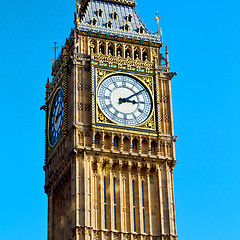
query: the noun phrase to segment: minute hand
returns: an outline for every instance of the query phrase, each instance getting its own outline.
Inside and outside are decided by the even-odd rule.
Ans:
[[[125,97],[125,101],[126,101],[133,97],[138,95],[144,91],[146,90],[144,89],[140,91],[139,92],[132,95],[126,98]]]

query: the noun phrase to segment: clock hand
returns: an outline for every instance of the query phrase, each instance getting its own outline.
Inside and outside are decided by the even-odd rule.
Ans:
[[[62,115],[62,111],[61,111],[57,114],[56,118],[56,122],[57,122],[59,117]]]
[[[135,93],[130,96],[126,98],[119,98],[119,104],[121,104],[125,102],[129,102],[129,99],[133,97],[138,95],[144,91],[146,90],[144,89],[142,90],[137,93]]]
[[[134,101],[136,100],[131,100],[125,99],[125,102],[128,102],[134,104],[138,104],[139,102]]]
[[[133,97],[138,95],[144,91],[146,90],[144,89],[140,91],[139,92],[132,95],[124,99],[127,100],[128,100]]]

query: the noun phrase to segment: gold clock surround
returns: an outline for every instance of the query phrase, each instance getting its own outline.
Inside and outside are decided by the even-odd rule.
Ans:
[[[94,126],[96,129],[100,128],[106,130],[113,130],[111,129],[122,131],[129,131],[129,129],[136,131],[144,131],[155,132],[157,131],[156,124],[156,119],[154,97],[155,93],[154,84],[154,75],[149,75],[138,73],[136,73],[120,69],[115,69],[97,66],[93,64],[92,65],[91,77],[92,81],[92,119]],[[148,118],[142,123],[138,125],[129,127],[114,123],[106,117],[99,107],[96,95],[97,90],[100,83],[108,77],[116,74],[120,74],[125,75],[132,77],[136,79],[148,89],[151,98],[153,103],[151,112]]]

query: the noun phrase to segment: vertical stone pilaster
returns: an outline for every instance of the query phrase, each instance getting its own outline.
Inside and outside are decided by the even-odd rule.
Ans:
[[[139,140],[139,155],[143,154],[142,153],[142,137],[140,135]]]
[[[115,172],[113,175],[113,170],[112,168],[113,166],[111,161],[109,168],[109,189],[108,193],[109,197],[109,204],[108,208],[109,210],[109,214],[108,229],[112,231],[114,230],[114,208],[113,204],[114,200],[113,191],[113,178],[116,178]]]
[[[142,198],[141,179],[141,166],[142,165],[138,164],[137,169],[137,176],[136,187],[137,191],[136,198],[137,199],[136,204],[136,216],[139,216],[139,218],[136,222],[137,224],[137,228],[138,232],[143,233],[143,222],[142,205]]]
[[[132,154],[132,145],[133,147],[132,142],[133,139],[131,134],[130,136],[130,146],[129,153]]]
[[[163,133],[167,133],[166,128],[165,120],[165,116],[166,112],[165,113],[165,108],[163,100],[164,92],[164,83],[162,79],[159,79],[160,83],[159,85],[160,85],[161,102],[160,104],[161,108],[162,127]]]
[[[48,240],[52,240],[53,238],[53,192],[51,191],[48,197]]]
[[[133,202],[132,197],[133,199],[132,192],[132,182],[133,178],[132,180],[131,167],[132,167],[130,163],[128,163],[128,204],[129,208],[128,219],[128,232],[133,232],[134,229],[133,224]]]
[[[104,179],[102,168],[102,162],[99,162],[98,171],[98,191],[99,195],[98,199],[99,205],[98,213],[99,223],[99,229],[105,229],[104,222],[104,194],[103,177]]]
[[[93,223],[93,228],[97,229],[98,227],[98,207],[99,209],[98,200],[98,176],[97,169],[94,169],[93,172],[93,194],[94,210],[93,221],[94,225]]]
[[[158,186],[158,191],[159,207],[159,222],[154,224],[159,224],[159,227],[158,227],[154,229],[159,229],[159,233],[157,233],[161,235],[164,234],[164,228],[163,230],[164,225],[164,221],[163,204],[163,197],[162,193],[163,189],[162,183],[161,170],[160,166],[157,166],[157,170]]]
[[[102,134],[101,137],[102,137],[101,146],[101,151],[105,150],[104,149],[105,141],[105,135],[104,131],[100,134]]]
[[[124,139],[123,134],[121,134],[120,141],[121,141],[120,146],[120,153],[124,152],[123,151]]]
[[[148,220],[146,217],[146,229],[148,234],[152,235],[153,231],[152,233],[152,213],[151,198],[155,197],[153,196],[151,196],[150,181],[150,166],[148,163],[147,167],[146,178],[146,186],[147,190],[146,191],[147,195],[146,193],[147,199],[145,196],[145,199],[147,202],[148,209],[147,207],[146,212],[148,216]]]

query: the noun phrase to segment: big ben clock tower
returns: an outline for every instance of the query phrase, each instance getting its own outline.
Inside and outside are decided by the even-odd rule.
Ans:
[[[164,56],[161,51],[163,44],[160,36],[153,35],[142,22],[136,12],[134,0],[78,0],[75,18],[75,25],[60,54],[54,63],[52,72],[53,80],[46,83],[46,95],[45,110],[46,114],[45,181],[45,190],[48,197],[48,240],[177,240],[173,180],[173,169],[176,163],[175,154],[175,140],[173,125],[171,86],[171,80],[174,74],[170,72],[167,47]]]

